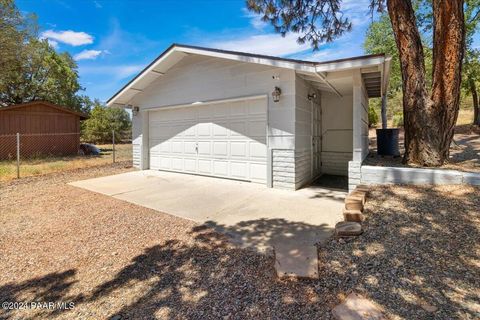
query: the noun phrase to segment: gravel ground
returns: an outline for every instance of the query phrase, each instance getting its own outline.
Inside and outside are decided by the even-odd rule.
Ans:
[[[38,318],[61,319],[105,319],[118,315],[123,319],[219,319],[273,318],[282,319],[328,317],[329,311],[338,301],[334,296],[317,296],[315,281],[280,281],[275,278],[273,258],[230,246],[225,238],[209,229],[198,226],[192,222],[70,186],[66,182],[132,170],[118,167],[101,167],[31,178],[0,184],[0,301],[38,301],[75,302],[73,310],[60,311],[40,310],[0,311],[0,319],[34,319]]]
[[[352,291],[362,293],[384,307],[388,317],[402,319],[477,319],[480,311],[479,280],[480,255],[478,222],[479,190],[469,187],[416,188],[391,187],[375,190],[367,208],[367,232],[352,242],[331,241],[320,249],[321,280],[278,280],[275,276],[273,258],[234,247],[221,235],[192,222],[70,186],[66,182],[132,170],[119,164],[24,179],[0,184],[0,301],[40,301],[75,302],[74,308],[67,310],[0,310],[0,319],[153,319],[331,319],[330,310]],[[422,306],[439,308],[435,313],[425,311]]]
[[[450,157],[447,163],[439,168],[448,169],[470,172],[480,172],[480,129],[474,126],[462,126],[455,129],[454,141],[451,146],[450,153]],[[363,163],[367,165],[382,166],[409,167],[416,167],[413,165],[407,165],[402,163],[402,157],[393,158],[389,156],[381,157],[376,154],[376,137],[375,130],[371,129],[369,134],[370,138],[370,153]],[[402,128],[399,135],[399,143],[400,153],[404,154],[404,133]]]
[[[322,262],[319,282],[326,292],[334,291],[340,294],[347,294],[351,292],[361,293],[384,308],[391,319],[480,319],[480,188],[468,186],[443,186],[433,187],[381,186],[372,191],[366,206],[365,233],[351,242],[332,240],[318,251]]]

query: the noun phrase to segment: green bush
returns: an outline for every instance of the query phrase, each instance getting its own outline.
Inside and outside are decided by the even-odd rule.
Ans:
[[[393,126],[396,127],[403,127],[404,124],[403,113],[396,113],[398,114],[394,114],[393,119]]]
[[[374,107],[370,106],[368,111],[368,115],[369,127],[376,127],[378,123],[379,119],[379,117]]]
[[[90,114],[90,118],[82,122],[82,140],[91,143],[111,143],[112,139],[112,130],[115,130],[115,137],[116,141],[120,141],[121,137],[130,136],[129,133],[131,130],[131,121],[128,113],[124,109],[116,108],[107,108],[97,102]]]

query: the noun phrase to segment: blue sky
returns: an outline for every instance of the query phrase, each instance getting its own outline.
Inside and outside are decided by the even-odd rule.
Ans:
[[[235,1],[159,1],[151,0],[147,1],[67,0],[16,0],[17,5],[23,13],[37,13],[42,36],[48,39],[60,52],[67,51],[76,59],[79,67],[80,81],[87,95],[105,101],[172,43],[179,43],[310,60],[322,61],[364,54],[362,46],[364,35],[370,21],[368,10],[369,0],[344,0],[343,6],[344,14],[352,19],[353,31],[331,43],[322,45],[319,51],[313,53],[308,44],[298,45],[294,33],[283,38],[273,32],[271,27],[263,22],[257,16],[245,11],[245,0]],[[480,44],[478,37],[475,45]]]

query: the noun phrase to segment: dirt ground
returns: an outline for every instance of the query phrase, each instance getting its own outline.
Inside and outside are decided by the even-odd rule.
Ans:
[[[452,142],[450,150],[450,157],[447,163],[440,167],[442,169],[449,169],[470,172],[480,172],[480,128],[470,125],[456,126],[453,142]],[[370,129],[369,135],[370,139],[370,153],[363,163],[369,165],[381,166],[412,167],[411,165],[406,165],[402,163],[402,157],[395,158],[388,156],[383,157],[376,154],[376,134],[375,129]],[[399,144],[400,152],[403,156],[404,150],[404,132],[401,128],[399,135]]]
[[[320,251],[320,280],[281,281],[275,278],[273,258],[235,247],[227,243],[224,237],[192,222],[70,186],[66,182],[129,171],[124,164],[76,170],[0,183],[0,302],[55,302],[74,303],[73,308],[12,310],[0,309],[0,319],[153,319],[331,319],[331,309],[351,291],[360,292],[383,307],[388,317],[402,319],[475,319],[480,313],[480,297],[479,198],[480,190],[470,187],[417,188],[395,187],[376,189],[367,207],[366,233],[355,240],[344,242],[331,239]],[[428,312],[423,309],[423,302],[435,306],[438,311]]]

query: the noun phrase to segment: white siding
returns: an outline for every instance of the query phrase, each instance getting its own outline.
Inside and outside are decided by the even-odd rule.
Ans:
[[[146,110],[193,103],[199,101],[212,101],[240,97],[263,95],[268,95],[268,110],[267,145],[269,152],[273,157],[271,166],[268,170],[270,175],[274,173],[273,166],[276,154],[273,149],[295,150],[295,72],[291,70],[261,65],[196,55],[188,55],[181,61],[134,98],[132,104],[140,107],[141,112],[136,117],[140,116]],[[134,120],[134,140],[139,138],[147,125],[143,122]],[[271,93],[276,85],[282,89],[281,99],[277,104],[272,101]],[[136,154],[140,150],[148,156],[148,152],[143,148],[139,148],[140,142],[134,142]],[[280,159],[284,164],[290,161],[293,167],[295,162],[295,156],[287,159]],[[289,188],[295,188],[294,179]]]
[[[312,87],[309,83],[297,75],[295,82],[295,161],[296,165],[295,180],[295,188],[299,188],[309,183],[314,177],[312,161],[312,140],[313,130],[312,126],[313,116],[313,108],[320,108],[320,92]],[[308,100],[308,94],[312,94],[316,92],[317,99],[312,101]]]

